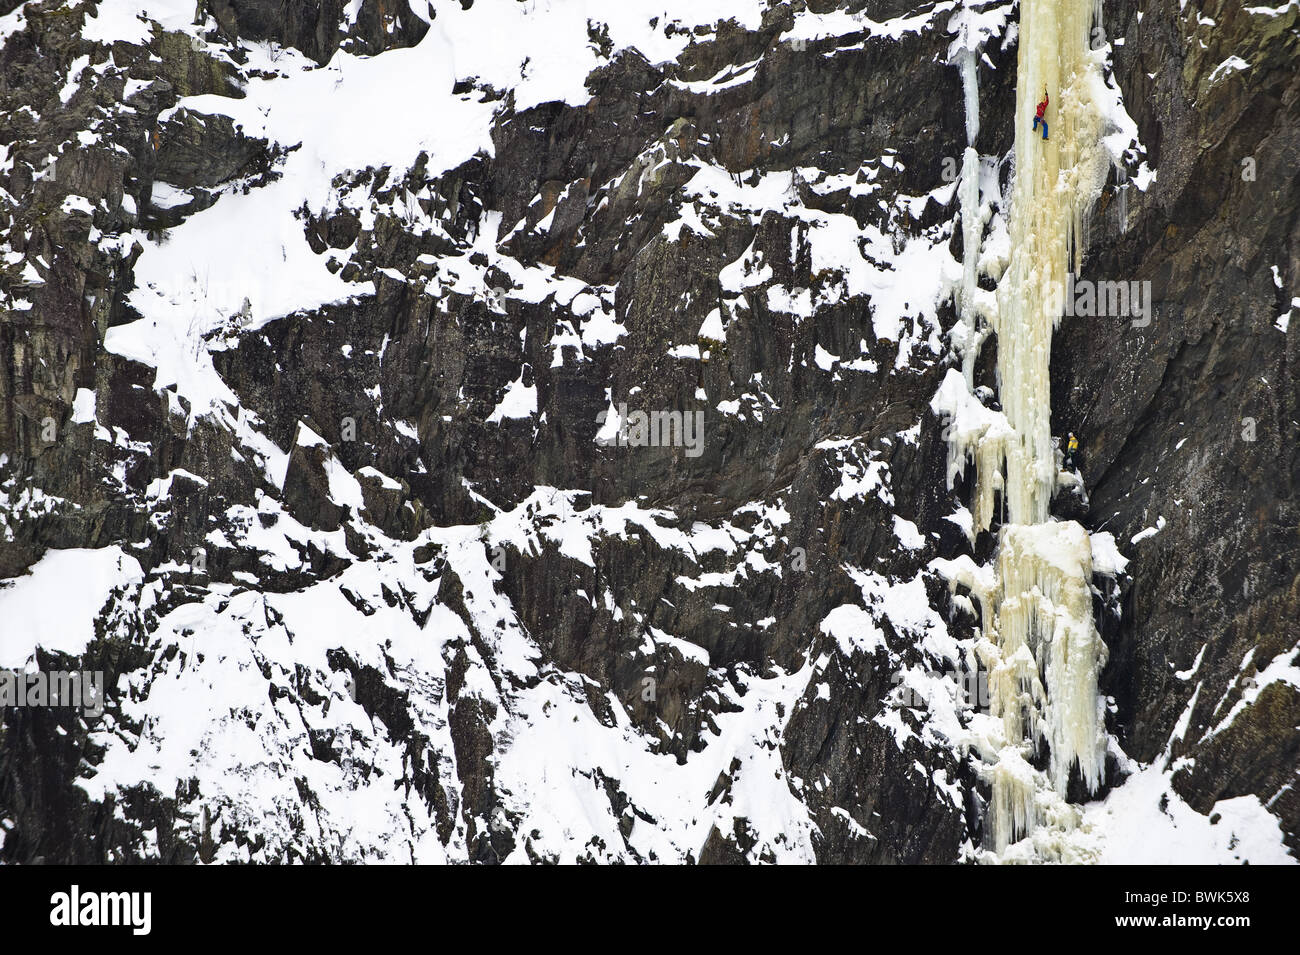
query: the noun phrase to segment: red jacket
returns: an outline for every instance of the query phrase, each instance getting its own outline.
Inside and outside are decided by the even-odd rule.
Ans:
[[[1045,92],[1044,100],[1037,105],[1037,111],[1036,115],[1040,118],[1043,117],[1048,104],[1048,98]]]

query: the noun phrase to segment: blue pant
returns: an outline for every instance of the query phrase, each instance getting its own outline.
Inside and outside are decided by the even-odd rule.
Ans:
[[[1048,124],[1045,118],[1036,115],[1034,121],[1032,129],[1036,131],[1040,122],[1042,125],[1042,137],[1045,141],[1048,137]]]

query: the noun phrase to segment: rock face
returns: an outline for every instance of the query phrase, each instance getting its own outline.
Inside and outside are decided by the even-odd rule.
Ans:
[[[929,567],[931,559],[991,555],[988,534],[969,544],[953,516],[970,489],[947,489],[944,426],[928,409],[946,369],[962,250],[953,175],[966,142],[959,72],[947,62],[953,4],[844,1],[626,4],[604,22],[500,0],[197,3],[39,2],[0,6],[0,668],[102,670],[110,690],[102,717],[63,707],[9,707],[0,718],[0,859],[7,862],[447,860],[952,863],[981,845],[987,786],[954,738],[977,701],[952,699],[976,625]],[[1217,1],[1119,0],[1104,9],[1114,80],[1139,131],[1147,176],[1110,183],[1092,221],[1081,280],[1150,282],[1150,323],[1126,315],[1065,319],[1052,349],[1054,432],[1080,435],[1086,495],[1061,495],[1056,510],[1114,534],[1130,564],[1116,582],[1096,579],[1113,743],[1109,786],[1137,771],[1161,779],[1154,815],[1223,847],[1222,859],[1300,854],[1300,451],[1295,312],[1300,310],[1300,6],[1244,9]],[[998,27],[979,68],[989,243],[995,241],[1011,164],[1016,56],[1013,7],[979,7]],[[87,569],[110,547],[141,571],[62,582],[99,595],[87,612],[45,586],[52,554]]]

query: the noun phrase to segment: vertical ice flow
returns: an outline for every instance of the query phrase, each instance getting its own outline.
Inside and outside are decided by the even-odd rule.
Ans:
[[[1018,59],[1015,162],[1009,223],[1011,257],[998,289],[997,332],[999,389],[1004,411],[1017,436],[1006,447],[1008,513],[1012,524],[1045,522],[1055,481],[1055,450],[1050,427],[1049,363],[1052,333],[1060,317],[1061,294],[1068,270],[1077,271],[1086,239],[1087,216],[1104,183],[1109,157],[1101,142],[1102,116],[1095,98],[1103,86],[1098,58],[1088,47],[1095,7],[1092,0],[1026,0],[1021,6]],[[1046,90],[1051,98],[1047,115],[1051,135],[1045,141],[1033,127],[1035,108]]]
[[[963,373],[968,391],[973,388],[975,362],[983,336],[979,329],[975,306],[983,220],[980,211],[979,158],[976,146],[980,126],[977,66],[979,39],[972,35],[968,20],[961,19],[966,11],[959,15],[958,35],[949,56],[955,56],[960,69],[963,87],[967,144],[963,153],[959,194],[963,239],[963,268],[961,284],[957,291],[957,303],[960,319],[959,331],[955,338],[958,352],[962,355]]]
[[[952,583],[971,586],[984,622],[976,653],[989,675],[990,713],[974,734],[993,795],[988,817],[993,851],[1063,858],[1079,858],[1067,835],[1080,816],[1064,799],[1073,772],[1092,793],[1102,780],[1105,752],[1104,713],[1096,682],[1106,654],[1092,615],[1090,538],[1079,523],[1052,521],[1049,508],[1059,472],[1050,414],[1050,353],[1067,273],[1078,269],[1086,241],[1087,217],[1103,186],[1109,158],[1101,142],[1101,54],[1090,50],[1090,29],[1100,22],[1100,4],[1090,0],[1022,0],[1020,11],[1014,165],[1008,226],[1011,253],[997,288],[996,307],[984,310],[997,336],[997,379],[1002,410],[970,411],[973,395],[957,395],[958,383],[946,381],[935,402],[968,425],[951,429],[949,474],[973,456],[976,467],[975,531],[992,525],[994,491],[1002,494],[1004,513],[992,583],[948,567]],[[979,344],[974,306],[980,235],[978,157],[972,145],[979,126],[974,49],[960,57],[967,112],[967,137],[961,196],[964,254],[957,337],[966,392],[970,392]],[[1035,109],[1045,90],[1050,94],[1048,140],[1032,127]]]

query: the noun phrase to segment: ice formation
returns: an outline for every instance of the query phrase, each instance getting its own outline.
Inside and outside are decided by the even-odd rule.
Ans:
[[[963,267],[961,283],[957,290],[957,304],[961,322],[953,337],[963,361],[963,374],[968,391],[973,388],[975,359],[987,330],[980,330],[976,310],[980,251],[983,223],[980,206],[980,163],[976,145],[980,127],[977,66],[977,59],[982,38],[978,30],[973,27],[968,9],[963,8],[953,22],[958,35],[948,54],[957,62],[961,72],[964,96],[967,143],[963,153],[959,193],[963,241]]]
[[[1096,11],[1092,0],[1031,0],[1021,7],[1018,63],[1015,162],[1009,226],[1012,254],[997,291],[998,307],[994,315],[998,344],[999,392],[1005,414],[1017,436],[1005,446],[1008,509],[1011,523],[1040,523],[1047,520],[1056,475],[1055,448],[1051,432],[1049,364],[1052,332],[1060,317],[1060,303],[1067,270],[1077,271],[1086,239],[1087,215],[1103,187],[1110,157],[1102,143],[1103,117],[1098,94],[1105,91],[1098,55],[1089,50],[1089,34]],[[1052,135],[1045,140],[1032,128],[1034,107],[1044,90],[1055,91],[1048,114]]]
[[[1106,87],[1100,70],[1105,51],[1090,50],[1090,33],[1101,12],[1092,0],[1028,0],[1020,5],[1015,158],[1009,217],[1010,256],[998,285],[995,307],[976,312],[979,248],[984,223],[979,209],[975,48],[959,38],[953,50],[964,80],[968,138],[960,197],[965,263],[957,301],[960,319],[955,340],[963,371],[950,370],[931,406],[948,420],[949,487],[973,459],[975,482],[971,536],[992,526],[997,494],[1002,496],[1003,519],[992,573],[968,560],[935,562],[953,586],[966,586],[979,606],[983,629],[975,653],[989,676],[990,710],[971,723],[971,740],[992,790],[985,844],[1003,862],[1028,858],[1083,859],[1090,853],[1087,837],[1071,836],[1082,815],[1065,797],[1073,773],[1094,793],[1103,779],[1106,746],[1103,705],[1096,683],[1107,653],[1093,620],[1091,586],[1093,566],[1090,536],[1079,523],[1052,520],[1049,509],[1059,472],[1050,417],[1050,360],[1052,332],[1060,318],[1061,291],[1069,271],[1077,271],[1086,241],[1087,217],[1103,186],[1110,156],[1103,144]],[[980,316],[990,321],[998,341],[997,372],[1001,411],[988,409],[973,392],[975,363],[982,340],[975,327]],[[1033,129],[1034,105],[1050,91],[1050,139]]]

